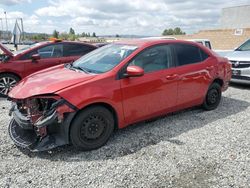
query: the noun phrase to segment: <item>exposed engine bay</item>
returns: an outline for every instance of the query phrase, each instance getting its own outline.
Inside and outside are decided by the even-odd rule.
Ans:
[[[20,100],[11,99],[12,101],[12,107],[10,111],[10,115],[13,115],[13,119],[10,124],[9,128],[9,132],[10,136],[15,143],[19,146],[24,148],[28,148],[32,150],[36,150],[40,151],[50,149],[59,145],[63,145],[68,143],[68,140],[62,141],[64,140],[62,135],[68,131],[62,126],[66,118],[77,110],[74,106],[70,104],[65,100],[56,96],[47,97],[40,96],[42,97],[36,97]],[[60,138],[56,140],[59,135]]]

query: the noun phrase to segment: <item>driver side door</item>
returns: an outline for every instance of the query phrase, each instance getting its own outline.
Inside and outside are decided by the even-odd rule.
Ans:
[[[26,54],[24,58],[25,64],[25,76],[29,75],[35,72],[60,64],[64,63],[63,60],[63,45],[61,44],[54,44],[47,46],[37,49]],[[39,54],[41,59],[36,60],[32,60],[32,55],[34,55],[35,54]]]
[[[169,109],[175,106],[177,101],[177,80],[174,78],[169,78],[174,74],[173,61],[171,53],[172,52],[171,48],[167,45],[158,45],[146,49],[137,55],[128,65],[134,65],[139,66],[144,69],[145,73],[142,77],[136,77],[122,78],[120,83],[122,92],[123,100],[123,106],[125,121],[129,124],[152,117],[159,115],[165,112]]]

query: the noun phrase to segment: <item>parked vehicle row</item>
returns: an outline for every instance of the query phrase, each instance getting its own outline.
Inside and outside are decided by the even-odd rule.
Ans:
[[[0,44],[0,48],[4,53],[0,57],[0,95],[7,96],[8,92],[22,79],[27,76],[33,73],[46,68],[60,64],[72,62],[89,52],[97,48],[96,46],[84,43],[76,42],[70,42],[57,40],[53,40],[55,41],[42,42],[34,44],[28,47],[15,52],[11,51],[7,48],[4,45]]]
[[[174,40],[133,40],[118,42],[101,47],[85,55],[71,64],[59,65],[41,71],[24,78],[19,84],[10,91],[9,98],[12,102],[11,114],[14,116],[9,125],[9,134],[16,145],[35,151],[41,151],[71,143],[77,148],[84,150],[89,150],[98,148],[105,144],[113,132],[115,128],[123,128],[134,123],[193,106],[202,106],[207,110],[213,110],[220,104],[221,92],[227,90],[231,75],[231,65],[226,58],[221,57],[207,48],[194,42]],[[50,56],[52,52],[44,49],[40,55]],[[36,52],[31,59],[38,60]]]

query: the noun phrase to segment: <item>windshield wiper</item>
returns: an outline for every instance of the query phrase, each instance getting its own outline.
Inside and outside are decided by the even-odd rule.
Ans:
[[[78,66],[77,67],[72,65],[73,70],[74,69],[77,69],[85,73],[89,73],[90,72],[86,69]]]
[[[88,71],[80,67],[73,66],[73,64],[69,63],[67,64],[65,64],[65,68],[67,68],[74,71],[79,70],[83,72],[88,73]]]
[[[84,68],[79,66],[73,66],[75,65],[68,63],[70,64],[65,64],[65,67],[71,70],[75,70],[73,71],[79,70],[85,73],[90,73],[99,74],[104,72],[89,69],[88,68]]]

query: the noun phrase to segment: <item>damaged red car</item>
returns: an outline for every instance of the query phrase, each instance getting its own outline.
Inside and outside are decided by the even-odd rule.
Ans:
[[[174,40],[133,40],[129,41],[123,41],[105,46],[93,51],[71,64],[61,65],[36,73],[22,80],[9,94],[9,98],[12,102],[10,113],[13,117],[9,125],[9,135],[16,145],[35,151],[42,151],[51,149],[61,145],[72,144],[77,148],[83,150],[90,150],[98,148],[106,143],[116,128],[122,128],[135,123],[158,116],[194,106],[201,106],[207,110],[213,110],[219,105],[222,91],[226,91],[231,75],[231,66],[227,59],[218,56],[207,48],[193,42]]]

